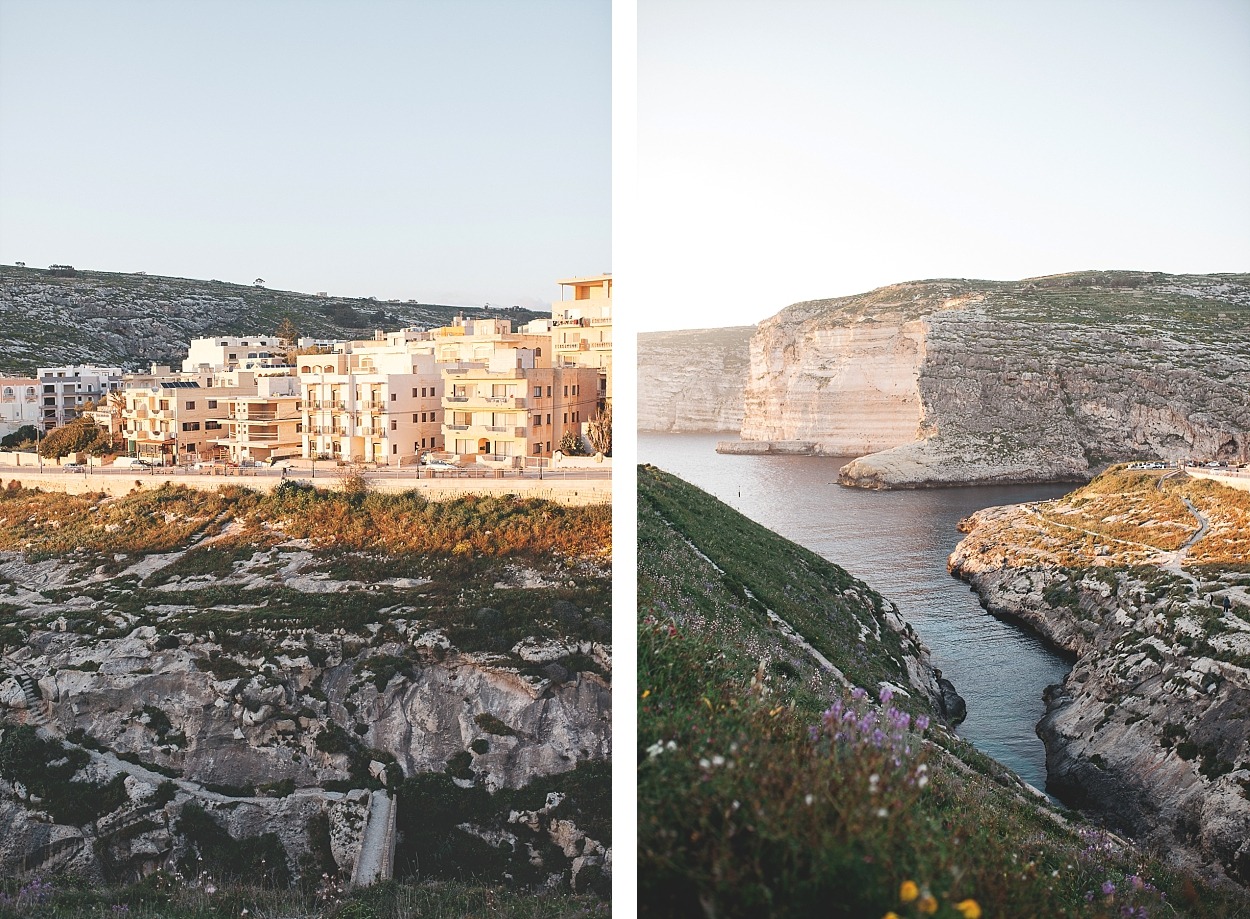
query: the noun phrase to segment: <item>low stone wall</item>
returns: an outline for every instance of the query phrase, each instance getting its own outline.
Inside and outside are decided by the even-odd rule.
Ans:
[[[1187,467],[1184,472],[1194,478],[1208,479],[1237,490],[1250,491],[1250,471],[1229,471],[1206,469],[1194,467]]]
[[[418,479],[411,474],[400,477],[368,477],[369,486],[375,491],[393,493],[416,490],[430,500],[443,500],[471,494],[486,495],[514,494],[572,505],[611,503],[611,479],[560,479],[531,477]],[[156,489],[168,484],[211,491],[226,485],[234,485],[267,492],[277,487],[283,480],[278,476],[238,475],[225,476],[202,474],[136,472],[132,473],[69,473],[59,470],[42,473],[23,468],[0,472],[0,488],[15,481],[24,487],[71,494],[98,493],[121,496],[138,489]],[[290,480],[305,481],[330,490],[339,487],[333,475],[314,479],[293,475]]]

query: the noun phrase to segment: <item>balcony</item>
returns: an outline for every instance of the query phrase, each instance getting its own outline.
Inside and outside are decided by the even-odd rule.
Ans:
[[[558,352],[572,352],[588,350],[587,342],[580,340],[576,342],[562,343],[555,343],[554,350]]]
[[[591,343],[591,350],[598,351],[611,351],[613,346],[613,342],[607,341],[609,342],[597,342]]]
[[[553,319],[553,327],[578,327],[583,325],[583,320],[579,318],[564,318],[560,319]]]
[[[612,319],[609,315],[608,317],[596,317],[590,319],[590,326],[612,326]]]

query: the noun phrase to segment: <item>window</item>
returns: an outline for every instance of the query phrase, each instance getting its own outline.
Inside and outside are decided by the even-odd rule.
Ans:
[[[414,398],[418,397],[418,391],[419,391],[417,387],[413,387],[412,391],[412,395]],[[424,395],[424,391],[421,389],[421,395]]]
[[[391,393],[390,396],[390,401],[394,402],[395,401],[397,400],[397,393]]]
[[[219,422],[213,421],[206,421],[204,426],[206,430],[219,430],[223,427]]]
[[[392,446],[392,454],[397,454],[398,450],[398,445],[396,444]]]
[[[211,410],[217,409],[218,405],[218,400],[207,400],[207,408]]]
[[[572,395],[577,397],[578,393],[578,387],[575,383],[572,387]]]
[[[579,423],[579,412],[575,410],[572,414],[572,420],[574,424]]]
[[[551,453],[551,442],[546,442],[545,447],[545,452]]]
[[[390,423],[390,429],[394,431],[398,429],[398,421],[393,419]]]
[[[569,413],[565,412],[563,416],[563,423],[567,425],[569,422]]]
[[[542,422],[542,415],[534,415],[532,419],[532,425],[536,427],[541,426]]]
[[[196,431],[200,430],[200,422],[183,422],[180,429],[185,432],[192,431]]]
[[[542,394],[542,386],[534,386],[533,396],[536,398],[541,398]]]
[[[569,387],[566,383],[563,388],[563,394],[566,398],[567,397],[569,396]]]
[[[417,423],[420,416],[420,420],[424,420],[424,419],[423,415],[419,416],[416,412],[413,415],[413,423]]]
[[[552,423],[552,417],[550,413],[546,413],[546,424],[549,425]]]
[[[195,409],[195,401],[187,401],[186,404],[186,409],[190,411]]]
[[[549,399],[552,395],[552,388],[549,384],[546,388],[546,395]]]
[[[533,453],[536,455],[541,455],[542,451],[542,443],[534,443]]]

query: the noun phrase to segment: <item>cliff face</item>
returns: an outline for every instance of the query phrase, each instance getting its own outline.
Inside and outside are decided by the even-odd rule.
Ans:
[[[1105,478],[1067,498],[1035,507],[990,508],[960,525],[969,533],[950,557],[951,570],[972,584],[988,611],[1020,621],[1078,658],[1064,683],[1047,689],[1047,712],[1037,729],[1047,748],[1048,789],[1072,806],[1094,812],[1111,825],[1165,851],[1177,862],[1250,885],[1250,650],[1250,600],[1243,587],[1250,504],[1231,490],[1190,483],[1146,488],[1105,482]]]
[[[738,431],[742,428],[744,411],[743,396],[749,364],[748,343],[755,327],[732,328],[643,333],[638,336],[638,425],[640,430],[669,432]]]
[[[881,321],[864,317],[846,326],[824,328],[778,322],[778,317],[762,323],[750,346],[751,370],[742,435],[745,440],[780,440],[817,441],[821,452],[839,455],[865,454],[909,443],[919,437],[922,409],[917,382],[925,358],[926,330],[923,320],[903,321],[902,316]]]
[[[1126,272],[1067,274],[1016,282],[946,280],[899,284],[858,296],[795,304],[760,325],[752,341],[742,434],[746,440],[811,442],[820,453],[871,453],[844,467],[843,484],[890,487],[998,481],[1080,480],[1108,460],[1144,457],[1172,459],[1193,455],[1231,459],[1250,459],[1250,275],[1179,276]]]

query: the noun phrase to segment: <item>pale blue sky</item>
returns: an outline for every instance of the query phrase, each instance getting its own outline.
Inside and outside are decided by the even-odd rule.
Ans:
[[[1008,279],[1087,269],[1134,269],[1173,272],[1250,271],[1250,2],[1226,0],[638,0],[638,185],[636,238],[629,255],[639,272],[628,280],[642,330],[753,323],[798,300],[853,294],[894,282],[937,277]]]
[[[543,306],[559,296],[557,278],[610,271],[610,2],[604,0],[211,0],[0,0],[0,261],[210,278],[248,283],[259,276],[276,288],[462,304]]]

